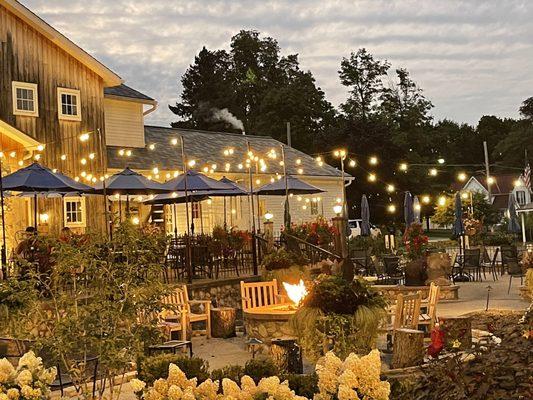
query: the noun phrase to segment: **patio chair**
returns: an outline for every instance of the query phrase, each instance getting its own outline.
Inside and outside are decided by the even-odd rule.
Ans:
[[[494,281],[498,280],[496,271],[497,267],[497,258],[499,254],[499,248],[496,248],[496,249],[493,255],[492,260],[490,259],[487,251],[485,247],[484,252],[484,260],[482,264],[483,275],[486,280],[486,272],[487,268],[492,274],[493,278]]]
[[[382,258],[384,266],[385,277],[385,281],[390,282],[397,284],[401,283],[404,279],[404,274],[400,267],[400,257],[392,255],[384,255]]]
[[[379,330],[387,332],[387,349],[391,348],[394,341],[394,334],[397,329],[417,329],[419,322],[422,296],[420,291],[415,294],[409,295],[398,294],[394,308],[391,315],[393,319],[389,324]]]
[[[500,245],[501,259],[501,275],[503,275],[505,271],[505,269],[509,269],[509,264],[512,263],[518,263],[518,252],[516,246],[512,245],[502,245],[501,247]]]
[[[160,313],[156,312],[152,312],[139,315],[139,322],[147,324],[155,324],[158,330],[162,332],[165,337],[165,341],[174,340],[174,332],[179,335],[181,340],[187,340],[187,329],[188,325],[187,320],[187,314],[185,309],[182,309],[178,312],[174,310],[164,310]]]
[[[205,322],[206,328],[205,330],[193,330],[193,334],[198,333],[204,333],[208,339],[211,337],[211,320],[210,316],[211,300],[190,300],[189,298],[187,285],[179,285],[170,295],[166,296],[163,300],[164,303],[177,307],[178,311],[177,315],[181,316],[185,315],[191,325],[198,322]],[[169,314],[164,318],[169,320]],[[194,311],[191,306],[196,306]]]
[[[353,249],[350,253],[350,257],[354,265],[356,272],[361,275],[369,275],[371,271],[369,265],[370,265],[369,258],[367,251],[362,249]]]
[[[278,280],[274,279],[272,281],[262,282],[246,282],[240,281],[242,306],[243,311],[259,307],[274,305],[279,304],[283,302],[279,292],[277,281]]]
[[[465,249],[464,252],[462,268],[462,272],[467,274],[474,282],[478,278],[481,282],[481,264],[480,266],[481,250],[478,248],[474,248],[472,249]]]
[[[90,382],[92,383],[92,392],[93,398],[95,397],[96,387],[96,382],[98,378],[98,365],[99,359],[95,356],[93,357],[87,357],[83,360],[77,361],[75,363],[71,368],[61,363],[56,364],[57,372],[56,378],[50,385],[50,389],[53,391],[59,389],[62,397],[64,396],[64,389],[73,386],[76,390],[76,392],[80,393],[82,388],[81,385]],[[83,376],[75,376],[69,371],[76,371],[75,374],[78,375],[83,371]]]
[[[440,290],[440,286],[439,286],[432,282],[429,290],[428,297],[422,301],[422,307],[423,309],[420,315],[418,325],[423,327],[427,327],[426,332],[431,332],[435,325],[437,318],[437,306],[439,299]]]
[[[511,286],[513,277],[514,278],[520,278],[520,282],[522,286],[523,283],[523,279],[525,275],[519,263],[514,261],[508,261],[507,265],[509,277],[509,281],[508,294],[510,293]]]

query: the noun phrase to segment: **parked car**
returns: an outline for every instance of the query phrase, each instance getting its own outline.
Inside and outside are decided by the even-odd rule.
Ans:
[[[348,219],[348,224],[350,231],[350,238],[358,236],[362,235],[361,234],[361,227],[362,219],[350,219],[349,221]],[[370,232],[372,236],[376,236],[380,234],[381,233],[380,229],[371,223],[370,224]]]

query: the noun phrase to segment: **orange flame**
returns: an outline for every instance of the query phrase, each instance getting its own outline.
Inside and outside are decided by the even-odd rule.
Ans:
[[[301,301],[308,293],[308,292],[302,279],[301,278],[298,284],[290,284],[283,281],[283,285],[286,291],[289,298],[294,304],[298,305]]]

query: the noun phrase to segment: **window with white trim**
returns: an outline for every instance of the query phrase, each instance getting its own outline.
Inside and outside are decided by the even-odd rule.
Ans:
[[[519,190],[521,191],[516,191],[516,196],[517,202],[519,205],[523,205],[526,204],[526,193],[527,192]]]
[[[192,218],[195,219],[201,218],[201,212],[200,203],[198,202],[192,202],[191,205],[191,210]]]
[[[86,215],[85,198],[80,196],[78,197],[64,197],[64,223],[66,227],[86,227]]]
[[[38,99],[37,84],[23,82],[13,81],[12,84],[13,110],[13,115],[18,115],[38,117]]]
[[[318,215],[319,213],[318,202],[316,199],[312,199],[310,203],[310,214],[314,216]]]
[[[58,88],[58,116],[60,120],[81,121],[81,111],[80,92],[79,90],[63,88]]]

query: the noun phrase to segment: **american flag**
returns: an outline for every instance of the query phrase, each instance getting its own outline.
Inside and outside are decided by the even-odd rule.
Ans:
[[[522,175],[522,180],[523,180],[526,187],[531,190],[532,189],[531,184],[531,169],[529,163],[526,166]]]

